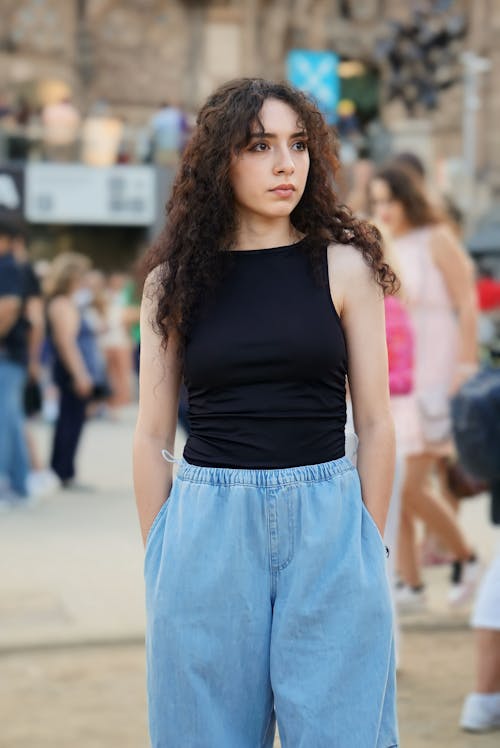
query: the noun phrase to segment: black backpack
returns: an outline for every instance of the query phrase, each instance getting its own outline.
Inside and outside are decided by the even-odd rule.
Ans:
[[[500,369],[489,367],[483,369],[463,386],[451,400],[452,427],[460,463],[471,475],[489,482],[492,493],[492,521],[496,524],[500,524]]]

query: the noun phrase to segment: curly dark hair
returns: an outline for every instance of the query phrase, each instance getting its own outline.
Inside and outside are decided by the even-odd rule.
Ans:
[[[368,222],[355,218],[346,206],[339,204],[334,188],[334,177],[339,167],[338,145],[318,109],[303,93],[286,83],[244,78],[228,82],[215,91],[200,110],[194,132],[183,154],[167,207],[167,223],[146,257],[145,272],[156,271],[152,289],[157,305],[155,324],[165,347],[171,332],[177,334],[181,353],[200,302],[215,290],[227,272],[231,253],[225,251],[233,245],[238,229],[234,195],[230,177],[231,157],[249,144],[255,125],[264,130],[258,117],[264,102],[271,98],[286,103],[296,112],[301,126],[306,131],[310,163],[305,190],[300,201],[291,214],[291,223],[297,231],[309,237],[308,251],[315,276],[321,280],[322,252],[326,242],[353,244],[362,254],[384,293],[392,293],[398,284],[395,274],[384,261],[378,230]]]

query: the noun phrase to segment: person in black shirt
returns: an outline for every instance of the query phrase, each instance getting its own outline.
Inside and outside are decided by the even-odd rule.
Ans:
[[[28,363],[27,322],[24,316],[25,289],[23,273],[16,262],[12,250],[12,241],[17,228],[4,219],[0,223],[0,498],[1,502],[26,500],[28,496],[27,482],[29,469],[29,460],[24,431],[23,395]]]
[[[27,380],[24,392],[24,406],[26,418],[26,426],[25,431],[30,460],[30,472],[28,482],[29,493],[34,497],[40,497],[48,494],[56,488],[58,482],[55,475],[46,466],[31,430],[29,420],[40,412],[43,404],[41,360],[41,351],[45,330],[45,314],[44,301],[40,281],[30,260],[29,252],[27,244],[27,232],[20,226],[13,241],[13,253],[23,275],[25,301],[24,306],[24,315],[27,325],[27,337],[28,357]]]
[[[201,109],[194,135],[184,151],[167,209],[169,221],[150,252],[141,315],[140,403],[134,443],[134,479],[140,525],[145,546],[146,638],[150,737],[153,748],[182,744],[212,748],[272,748],[277,720],[283,746],[315,748],[396,748],[398,744],[392,616],[383,534],[393,480],[394,436],[389,397],[383,297],[397,288],[397,278],[382,256],[379,232],[340,204],[332,186],[338,165],[336,146],[319,111],[304,94],[286,84],[244,78],[220,86]],[[188,392],[190,433],[174,479],[172,463],[180,386],[183,378]],[[358,443],[357,468],[345,455],[346,383],[348,378]]]

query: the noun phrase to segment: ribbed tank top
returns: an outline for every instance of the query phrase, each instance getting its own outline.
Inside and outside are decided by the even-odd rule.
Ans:
[[[324,285],[314,277],[307,250],[308,237],[295,244],[267,249],[232,251],[229,269],[213,300],[202,304],[186,342],[184,377],[188,393],[190,432],[184,451],[185,461],[200,466],[258,469],[292,467],[329,461],[343,456],[345,439],[347,354],[343,330],[332,300],[328,283],[327,246],[322,251]]]

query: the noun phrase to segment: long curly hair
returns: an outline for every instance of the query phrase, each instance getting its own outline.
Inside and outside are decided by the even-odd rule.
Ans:
[[[290,217],[293,228],[311,239],[307,244],[314,275],[322,283],[322,252],[326,242],[353,244],[362,254],[384,293],[394,292],[398,279],[383,258],[378,230],[368,222],[355,218],[346,206],[339,204],[334,188],[334,178],[339,166],[338,145],[318,109],[303,93],[286,83],[244,78],[227,82],[215,91],[200,110],[193,134],[183,154],[167,207],[166,225],[145,258],[145,272],[155,271],[150,287],[156,303],[156,318],[152,321],[166,347],[170,334],[176,334],[181,354],[201,301],[209,297],[223,281],[231,262],[229,249],[236,239],[238,227],[236,206],[230,175],[231,158],[249,144],[255,125],[264,131],[259,115],[264,102],[270,98],[286,103],[296,112],[301,126],[306,132],[310,163],[305,192]]]

